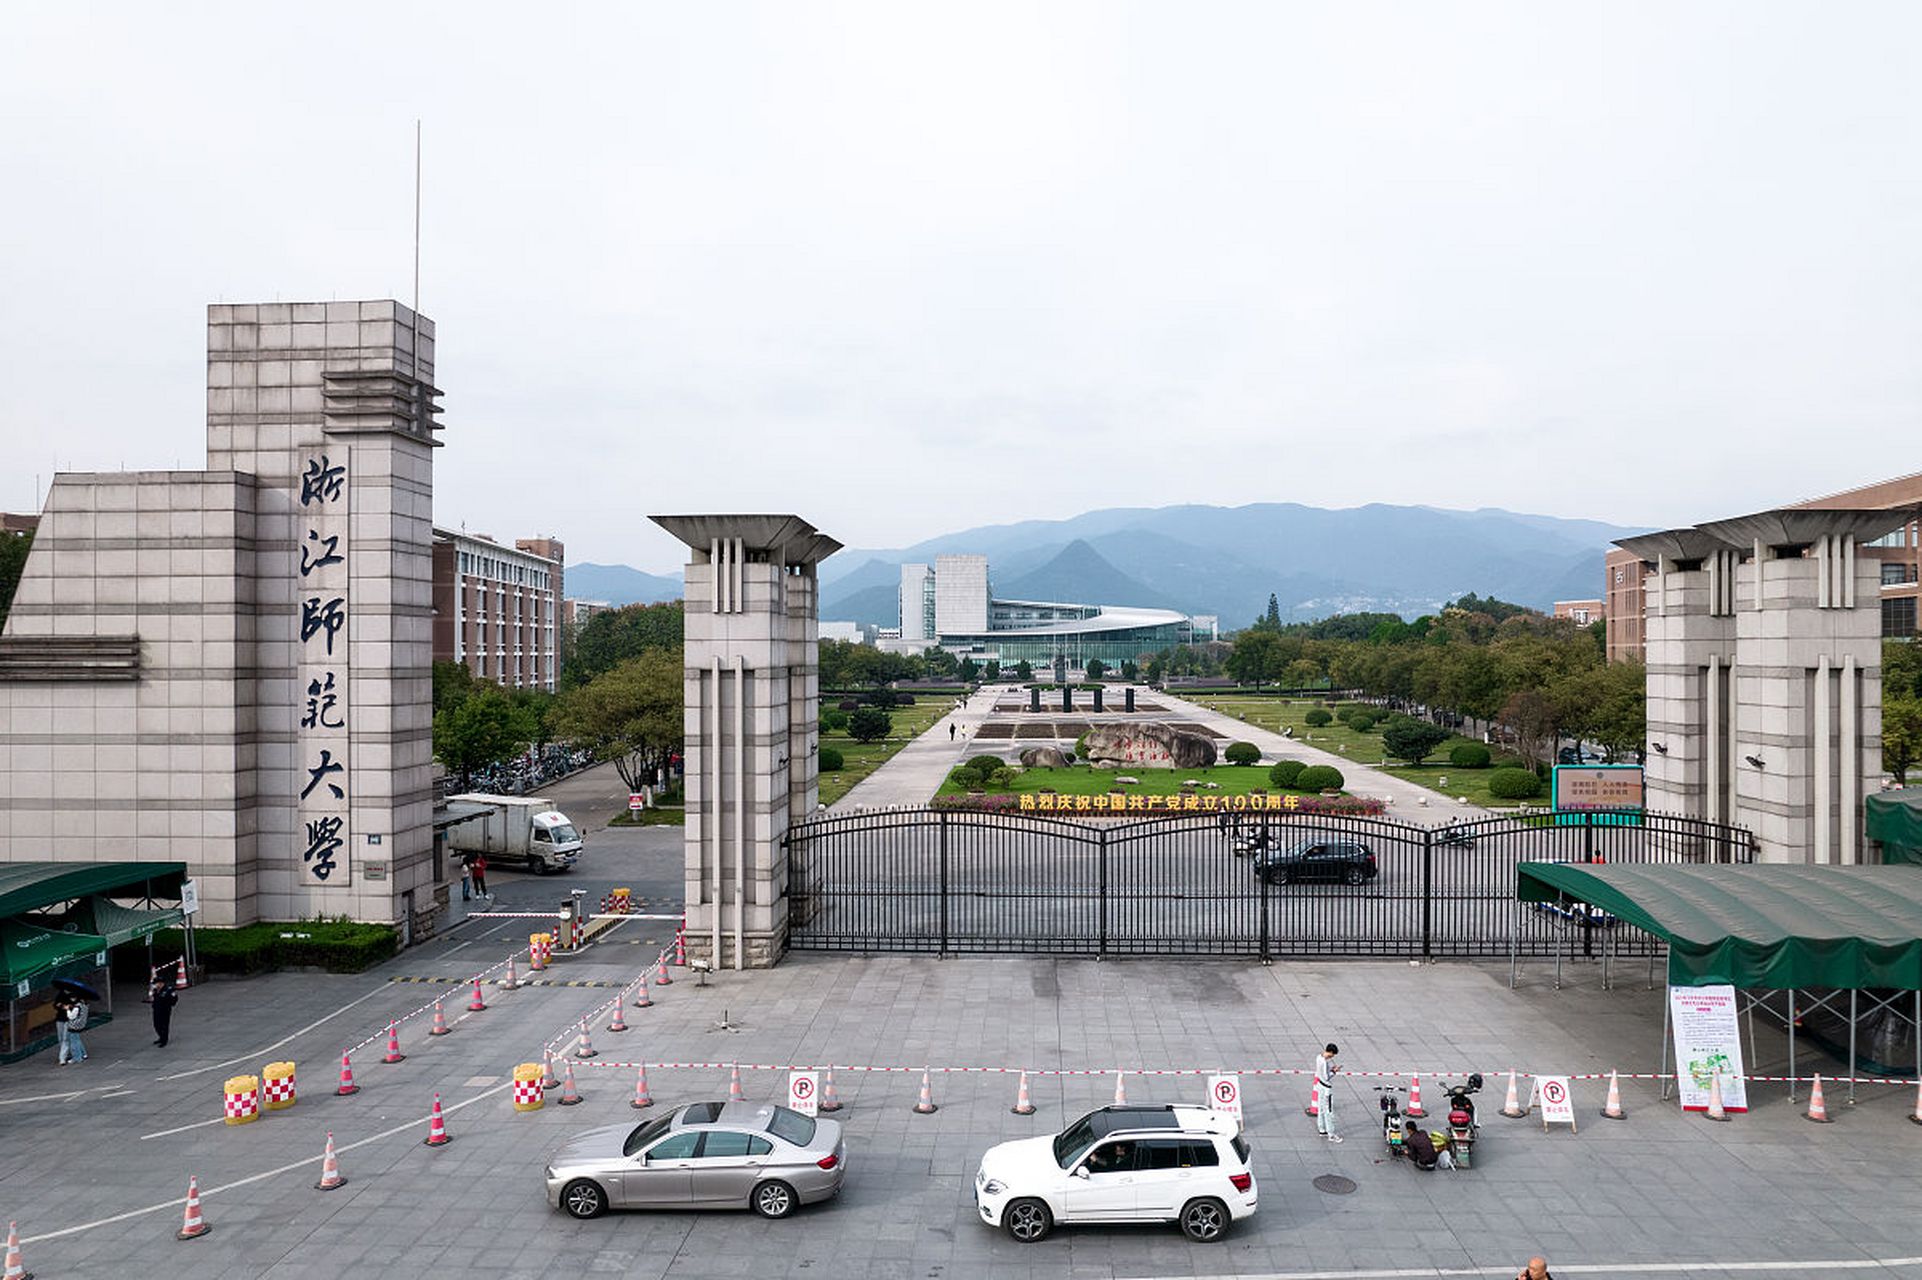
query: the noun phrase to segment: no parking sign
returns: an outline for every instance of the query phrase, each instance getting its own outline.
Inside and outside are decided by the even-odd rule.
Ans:
[[[1209,1104],[1212,1110],[1232,1116],[1239,1124],[1242,1119],[1242,1103],[1238,1075],[1217,1075],[1209,1078]]]
[[[1573,1132],[1577,1132],[1569,1078],[1559,1076],[1544,1076],[1537,1078],[1537,1082],[1544,1132],[1550,1123],[1567,1123]]]
[[[818,1073],[810,1071],[791,1071],[789,1077],[788,1106],[793,1110],[809,1116],[817,1116],[819,1110],[818,1087]]]

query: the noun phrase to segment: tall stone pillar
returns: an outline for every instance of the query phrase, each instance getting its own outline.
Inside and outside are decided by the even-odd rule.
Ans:
[[[791,822],[815,808],[818,714],[818,592],[815,566],[841,546],[794,515],[653,516],[654,521],[688,546],[692,555],[685,569],[686,630],[684,643],[687,944],[693,955],[723,968],[769,967],[785,953],[787,937],[787,868],[783,839]]]

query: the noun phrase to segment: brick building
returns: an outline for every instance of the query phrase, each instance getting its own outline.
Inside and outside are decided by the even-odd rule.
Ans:
[[[475,676],[511,688],[555,690],[559,669],[559,628],[564,568],[564,545],[555,539],[522,539],[510,549],[487,536],[436,528],[433,532],[433,661],[464,663]]]

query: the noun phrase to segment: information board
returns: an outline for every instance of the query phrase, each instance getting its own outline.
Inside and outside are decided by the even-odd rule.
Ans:
[[[1644,777],[1642,767],[1634,765],[1557,765],[1552,774],[1552,805],[1557,812],[1622,811],[1641,811],[1644,807]]]
[[[1738,1025],[1736,992],[1732,985],[1669,987],[1678,1087],[1683,1110],[1707,1111],[1712,1077],[1720,1073],[1722,1102],[1727,1111],[1746,1111],[1745,1076]]]

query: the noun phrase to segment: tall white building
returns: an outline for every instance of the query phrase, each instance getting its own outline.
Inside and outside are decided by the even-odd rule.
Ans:
[[[934,568],[935,635],[984,633],[989,629],[990,590],[987,556],[978,554],[937,555]]]
[[[908,563],[901,566],[900,574],[899,601],[901,624],[898,639],[907,642],[928,642],[936,635],[935,614],[934,575],[930,566],[924,563]]]

